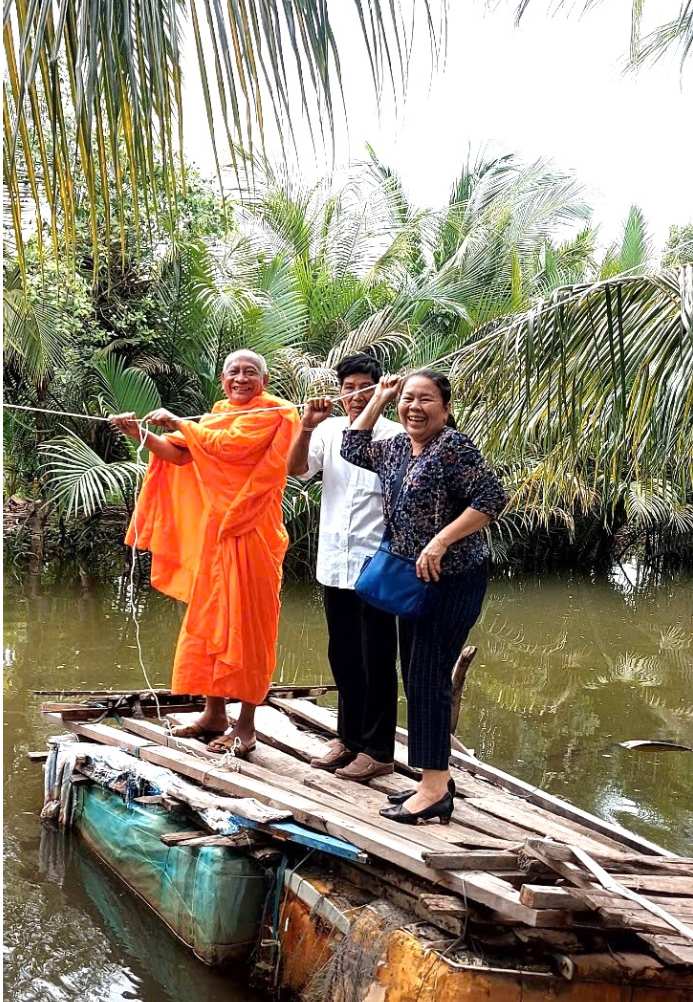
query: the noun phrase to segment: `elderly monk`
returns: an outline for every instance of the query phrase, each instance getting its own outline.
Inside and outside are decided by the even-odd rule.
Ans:
[[[295,407],[267,392],[268,372],[265,359],[253,352],[242,349],[227,356],[220,380],[226,397],[198,422],[179,418],[166,409],[156,409],[143,419],[171,432],[162,436],[146,430],[145,444],[152,456],[125,542],[152,552],[151,584],[160,591],[188,604],[174,656],[172,692],[206,695],[205,709],[196,722],[172,732],[178,736],[211,739],[209,749],[244,756],[255,747],[254,707],[265,699],[274,669],[279,614],[282,562],[289,541],[282,519],[282,495],[287,473],[287,457],[299,419]],[[121,414],[110,419],[122,432],[139,441],[142,433],[134,414]],[[226,697],[243,702],[236,726],[227,735]]]

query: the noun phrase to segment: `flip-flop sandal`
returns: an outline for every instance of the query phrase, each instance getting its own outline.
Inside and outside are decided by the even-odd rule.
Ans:
[[[232,753],[235,758],[244,759],[253,751],[256,749],[256,742],[249,744],[244,743],[241,739],[228,735],[224,735],[214,739],[208,745],[208,750],[220,755],[228,753]]]
[[[188,725],[183,725],[173,728],[170,733],[172,737],[181,738],[189,738],[198,740],[204,743],[223,737],[226,732],[215,729],[208,729],[196,723]]]

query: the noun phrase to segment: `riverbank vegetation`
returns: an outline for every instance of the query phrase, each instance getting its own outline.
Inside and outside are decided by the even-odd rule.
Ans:
[[[396,171],[373,151],[341,177],[308,187],[261,155],[266,123],[272,118],[289,146],[295,142],[288,83],[297,75],[312,86],[300,105],[314,136],[332,134],[341,67],[326,4],[286,2],[273,20],[252,2],[250,19],[235,5],[199,21],[196,4],[137,5],[127,17],[121,5],[62,4],[57,22],[51,5],[8,3],[5,36],[7,62],[5,172],[8,213],[4,272],[5,400],[34,410],[4,410],[6,549],[12,567],[75,569],[83,576],[119,574],[128,558],[120,543],[146,459],[102,420],[88,420],[126,409],[143,414],[160,403],[183,415],[200,414],[217,399],[219,366],[227,351],[244,344],[267,355],[275,391],[297,402],[334,388],[333,365],[348,353],[369,347],[391,372],[431,364],[451,374],[457,419],[502,472],[512,500],[490,535],[498,567],[601,569],[635,555],[652,565],[693,562],[693,235],[690,220],[676,220],[662,257],[654,256],[644,217],[634,206],[618,241],[605,248],[577,180],[544,162],[522,163],[514,155],[471,158],[460,170],[447,204],[433,209],[412,204]],[[397,5],[374,5],[371,23],[359,20],[360,0],[349,7],[372,72],[373,91],[402,89],[417,23],[435,62],[445,40],[445,4],[419,0],[414,21],[405,21]],[[217,171],[214,185],[198,177],[184,158],[181,80],[183,21],[188,15]],[[293,541],[288,573],[308,574],[312,563],[320,487],[291,481],[284,508]],[[685,45],[691,21],[683,10],[673,43]]]
[[[502,567],[602,569],[636,555],[652,562],[690,562],[693,536],[692,437],[693,418],[692,255],[684,227],[673,228],[663,267],[653,259],[645,221],[637,208],[631,210],[618,243],[599,252],[598,235],[576,180],[543,163],[523,164],[511,156],[466,163],[444,207],[427,211],[409,203],[397,174],[373,152],[341,181],[306,187],[255,159],[253,186],[223,212],[216,191],[191,173],[176,234],[156,231],[147,251],[123,255],[120,242],[103,249],[95,278],[87,220],[74,272],[26,243],[27,283],[22,283],[17,262],[5,262],[5,384],[7,402],[97,416],[130,408],[141,414],[161,403],[181,414],[199,414],[220,397],[217,376],[224,354],[243,343],[267,355],[275,391],[297,402],[335,388],[333,366],[344,354],[370,347],[391,372],[430,363],[449,371],[455,390],[456,417],[502,472],[512,494],[508,510],[491,532],[495,561]],[[121,572],[127,557],[119,545],[145,458],[104,422],[21,411],[5,411],[5,497],[15,499],[7,541],[11,564],[69,564],[84,574]],[[314,544],[319,486],[293,482],[286,493],[285,510],[293,541],[289,572],[308,573]]]

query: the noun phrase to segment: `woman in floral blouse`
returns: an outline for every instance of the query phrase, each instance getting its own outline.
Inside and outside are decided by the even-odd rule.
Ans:
[[[436,818],[447,823],[453,811],[454,786],[449,772],[452,669],[470,630],[479,616],[486,588],[488,549],[481,530],[500,513],[507,501],[502,485],[469,438],[450,426],[451,386],[445,375],[425,368],[404,378],[384,375],[366,408],[344,433],[341,455],[351,463],[377,473],[382,483],[385,520],[390,532],[392,552],[415,559],[418,577],[435,583],[431,611],[417,620],[399,620],[399,637],[403,679],[408,702],[409,764],[424,771],[418,788],[390,798],[393,805],[380,813],[403,824]],[[373,441],[372,429],[379,416],[399,393],[398,412],[405,433],[386,440]],[[394,510],[392,497],[404,464],[406,470]]]

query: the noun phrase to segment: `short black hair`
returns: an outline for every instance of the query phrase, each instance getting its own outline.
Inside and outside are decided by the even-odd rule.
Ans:
[[[437,388],[440,394],[444,406],[449,407],[452,395],[451,383],[446,375],[436,370],[429,368],[420,368],[420,369],[410,372],[404,379],[401,385],[400,394],[403,390],[408,380],[413,377],[418,376],[424,377],[430,380]],[[450,412],[447,421],[447,426],[456,429],[457,425],[452,412]]]
[[[381,366],[377,359],[372,355],[365,352],[361,352],[347,357],[337,364],[335,369],[340,386],[348,376],[359,374],[363,374],[368,376],[374,384],[378,382],[383,374]]]

